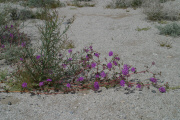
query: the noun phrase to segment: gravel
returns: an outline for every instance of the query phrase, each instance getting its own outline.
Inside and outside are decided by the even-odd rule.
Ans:
[[[98,0],[96,6],[97,7],[90,8],[86,7],[82,8],[73,9],[69,6],[57,9],[59,13],[60,17],[66,15],[66,20],[75,15],[75,20],[67,34],[70,40],[71,40],[75,43],[75,47],[72,52],[82,50],[85,46],[89,46],[90,43],[93,43],[93,49],[101,54],[100,56],[100,60],[105,63],[103,58],[107,56],[107,60],[111,60],[108,54],[110,50],[119,55],[119,56],[124,63],[131,65],[137,68],[137,71],[145,70],[144,65],[150,66],[153,61],[156,63],[151,70],[156,73],[162,71],[162,76],[157,76],[159,80],[159,84],[162,85],[168,82],[170,86],[175,86],[180,85],[180,42],[179,38],[173,38],[169,36],[165,36],[159,35],[159,31],[154,27],[159,23],[148,21],[140,8],[135,10],[128,8],[129,13],[123,9],[105,9],[104,6],[111,0]],[[136,88],[128,90],[118,87],[116,88],[106,89],[102,87],[100,92],[96,93],[92,90],[71,94],[45,95],[32,95],[28,93],[0,93],[0,120],[79,120],[153,120],[180,120],[180,89],[172,90],[165,93],[160,93],[158,89],[151,87],[149,89],[145,88],[141,91]],[[22,30],[35,38],[33,39],[40,38],[34,23],[29,20],[24,24],[28,23],[27,27]],[[150,74],[140,74],[138,75],[134,75],[130,78],[144,80],[153,76]],[[160,47],[158,41],[168,41],[172,42],[172,48],[168,49],[165,47]],[[150,27],[152,28],[147,31],[136,31],[137,27],[141,28]],[[42,21],[35,20],[37,23]]]

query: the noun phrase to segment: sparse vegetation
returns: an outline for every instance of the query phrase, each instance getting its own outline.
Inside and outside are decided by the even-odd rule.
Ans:
[[[96,5],[92,3],[88,3],[92,0],[75,0],[66,4],[69,6],[73,6],[80,7],[94,7]]]
[[[169,49],[172,48],[172,43],[171,43],[167,41],[158,41],[158,42],[161,47],[165,47]]]
[[[143,12],[147,15],[147,19],[154,21],[169,20],[179,20],[180,16],[180,9],[179,5],[175,4],[172,3],[172,4],[161,3],[159,0],[147,0],[143,3],[142,7],[143,5]]]
[[[140,31],[146,31],[150,29],[152,27],[140,28],[139,27],[135,30]]]
[[[114,8],[112,9],[120,8],[124,8],[133,7],[134,8],[141,7],[143,0],[113,0],[111,3],[106,6],[106,8]]]
[[[169,24],[168,24],[164,26],[155,26],[159,29],[160,33],[160,34],[165,35],[169,35],[175,37],[176,37],[180,36],[180,25],[178,23],[174,22]]]

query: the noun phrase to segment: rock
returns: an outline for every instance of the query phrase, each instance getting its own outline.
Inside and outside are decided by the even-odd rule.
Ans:
[[[12,105],[12,103],[10,102],[8,102],[8,105]]]
[[[153,90],[150,92],[157,93],[155,92],[157,91]]]

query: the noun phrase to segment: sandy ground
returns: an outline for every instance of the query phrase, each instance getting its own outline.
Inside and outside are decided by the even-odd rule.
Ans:
[[[118,54],[121,60],[126,64],[132,65],[137,68],[137,71],[145,70],[144,64],[150,66],[153,61],[157,64],[151,68],[152,72],[162,72],[162,76],[157,76],[159,80],[158,82],[161,86],[167,82],[172,86],[180,85],[180,38],[174,38],[167,36],[159,35],[159,31],[155,26],[159,23],[146,20],[146,15],[143,14],[142,9],[138,9],[134,10],[128,7],[128,13],[126,9],[105,9],[104,6],[108,4],[109,0],[97,0],[95,7],[76,8],[71,6],[57,9],[59,13],[60,17],[66,15],[66,20],[75,15],[75,20],[67,33],[70,41],[71,40],[75,43],[75,47],[72,52],[82,50],[85,46],[89,47],[90,43],[92,43],[93,49],[98,52],[101,53],[100,58],[104,64],[104,56],[109,60],[108,52],[113,50],[114,54]],[[179,89],[161,94],[156,88],[151,87],[150,91],[146,88],[140,91],[136,88],[132,93],[128,93],[124,88],[119,88],[106,90],[105,88],[101,88],[103,92],[95,93],[91,90],[84,93],[72,94],[49,96],[45,95],[31,96],[30,94],[10,93],[0,93],[0,120],[30,120],[34,119],[43,120],[115,120],[160,120],[180,120],[180,91]],[[23,29],[30,36],[32,36],[32,43],[36,43],[40,37],[32,19],[27,21],[27,27]],[[139,79],[143,80],[153,76],[150,74],[139,74],[141,75],[132,76],[131,79]],[[168,49],[165,47],[160,47],[158,41],[167,41],[172,43],[172,48]],[[135,31],[138,28],[152,27],[147,31]],[[36,20],[36,24],[42,21]],[[8,101],[12,103],[12,105],[8,105]]]

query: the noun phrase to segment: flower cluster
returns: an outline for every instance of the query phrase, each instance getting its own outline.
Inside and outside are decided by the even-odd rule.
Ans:
[[[133,72],[132,74],[138,73],[136,72],[136,68],[130,66],[126,64],[124,64],[122,70],[121,74],[123,75],[118,77],[121,78],[119,82],[120,86],[124,87],[126,83],[129,86],[127,87],[132,87],[131,83],[130,85],[129,83],[125,78],[125,77],[129,77],[130,76],[129,71]],[[114,60],[111,62],[107,63],[107,65],[103,65],[103,70],[100,72],[97,71],[97,73],[95,75],[96,80],[98,80],[101,76],[101,78],[105,78],[107,75],[104,71],[105,68],[111,69],[114,66],[112,65],[117,66],[118,64],[117,62],[121,59],[118,57],[114,57]],[[86,64],[86,62],[88,60],[89,62],[90,56],[87,54],[86,56],[86,60],[83,60],[83,64],[85,64],[88,69],[95,68],[97,67],[98,69],[98,63],[94,62],[94,61],[89,64],[90,63]],[[98,81],[96,81],[94,83],[94,90],[98,90],[100,86],[99,85]],[[159,91],[163,93],[167,91],[166,90],[164,87],[159,87]],[[157,83],[157,79],[155,78],[150,78],[150,81],[153,83]],[[79,77],[77,80],[77,82],[79,82],[84,81],[84,77]],[[137,88],[141,88],[143,84],[139,83],[138,83],[136,87]],[[100,53],[95,52],[94,55],[99,58]],[[71,88],[71,84],[69,83],[67,83],[66,86],[67,88]],[[40,87],[44,85],[44,84],[43,80],[42,82],[39,82],[39,85]],[[27,87],[27,83],[23,83],[22,86],[23,88]],[[113,51],[110,51],[109,54],[109,56],[113,56]],[[36,59],[38,60],[42,57],[39,55],[35,57],[37,58]],[[63,68],[66,68],[67,64],[62,64]],[[51,79],[47,79],[46,82],[52,82],[52,80]],[[71,54],[72,53],[72,49],[70,49],[67,51]],[[89,51],[88,49],[84,49],[85,52],[88,53]],[[93,51],[92,46],[90,46],[91,51]],[[67,59],[70,61],[72,61],[72,58]],[[22,60],[24,59],[20,58],[21,61],[24,61]],[[22,43],[23,44],[22,47],[26,44]],[[156,62],[151,63],[154,65],[155,63]]]

